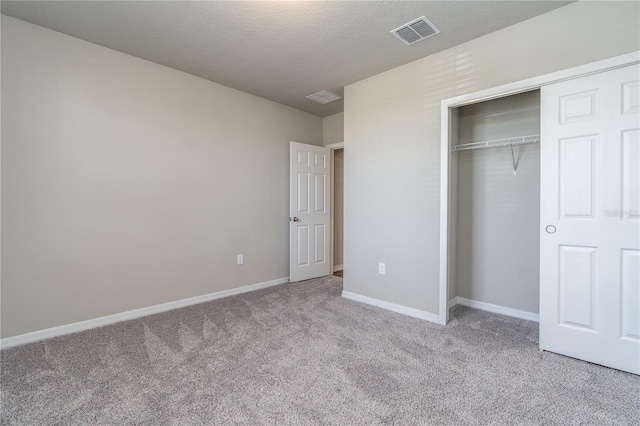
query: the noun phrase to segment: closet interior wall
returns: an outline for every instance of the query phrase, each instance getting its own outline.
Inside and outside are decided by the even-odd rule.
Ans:
[[[452,159],[456,196],[452,219],[456,229],[451,232],[451,245],[455,254],[450,273],[450,299],[455,296],[537,314],[539,309],[540,143],[513,146],[517,169],[515,176],[511,148],[503,147],[454,152]],[[540,134],[540,91],[536,90],[457,108],[453,115],[452,145]]]

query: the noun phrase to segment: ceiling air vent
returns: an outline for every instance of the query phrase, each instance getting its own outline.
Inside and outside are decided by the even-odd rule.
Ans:
[[[406,45],[410,45],[439,33],[440,32],[427,18],[423,16],[391,31],[394,35],[404,42]]]
[[[337,100],[342,99],[342,97],[326,90],[323,90],[305,97],[308,99],[317,102],[321,104],[326,104]]]

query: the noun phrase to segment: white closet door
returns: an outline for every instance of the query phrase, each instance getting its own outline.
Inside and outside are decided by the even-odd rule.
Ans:
[[[626,371],[640,374],[640,135],[639,67],[636,65],[543,87],[541,93],[541,201],[540,348]]]
[[[290,281],[294,282],[331,274],[329,257],[330,251],[330,217],[331,209],[330,162],[329,149],[322,147],[294,142],[290,143]]]

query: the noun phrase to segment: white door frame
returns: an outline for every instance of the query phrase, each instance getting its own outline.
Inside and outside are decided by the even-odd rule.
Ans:
[[[450,147],[451,121],[451,109],[462,106],[538,89],[546,85],[626,66],[640,63],[640,51],[623,55],[560,71],[480,91],[442,100],[441,105],[441,147],[440,224],[440,260],[439,283],[439,323],[446,324],[449,316],[448,297],[450,269],[456,257],[449,254],[451,225],[450,220],[451,195],[452,189],[450,184],[451,164],[452,159]]]

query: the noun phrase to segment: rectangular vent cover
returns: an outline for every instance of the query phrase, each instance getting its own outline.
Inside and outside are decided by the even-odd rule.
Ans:
[[[317,102],[321,104],[327,104],[333,102],[337,100],[342,99],[342,97],[326,90],[323,90],[305,97],[308,99]]]
[[[417,42],[437,34],[441,32],[425,17],[423,16],[391,31],[392,35],[393,34],[401,40],[407,45],[411,45]]]

